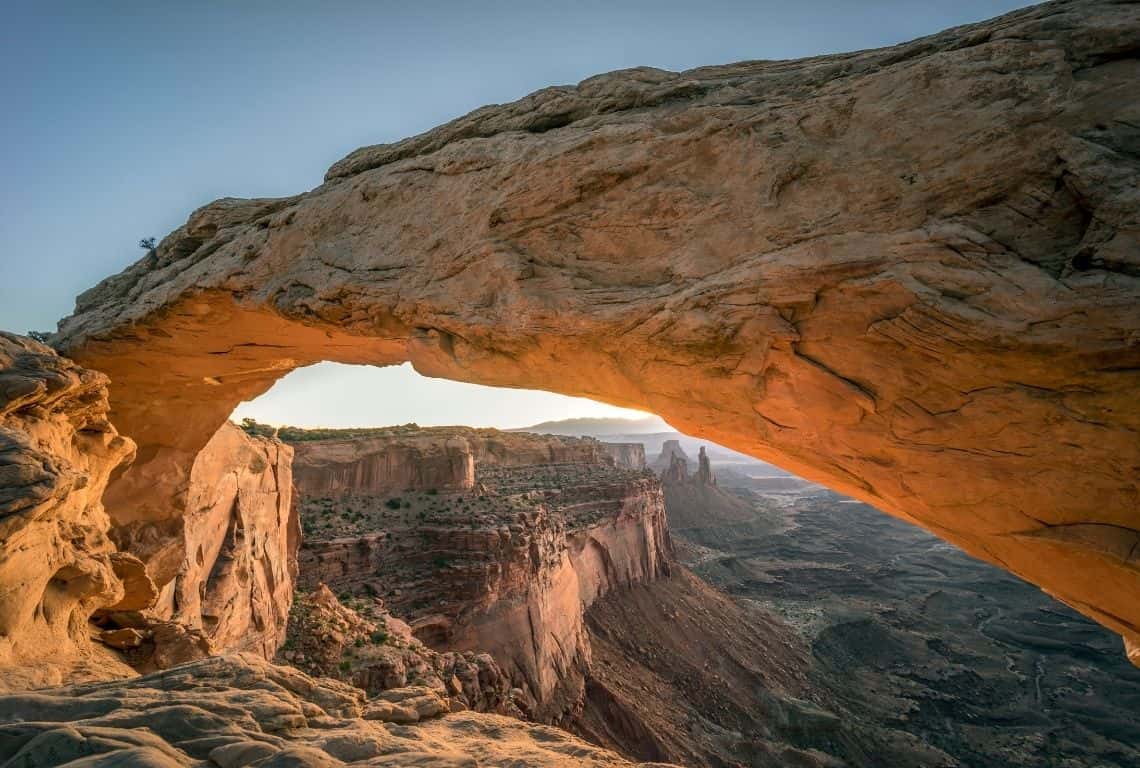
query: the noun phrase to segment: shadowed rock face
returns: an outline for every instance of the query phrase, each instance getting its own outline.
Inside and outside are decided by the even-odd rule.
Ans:
[[[1140,406],[1140,191],[1139,5],[1104,0],[1050,3],[887,49],[785,62],[751,62],[679,73],[642,69],[613,73],[484,109],[403,143],[360,149],[333,167],[324,184],[300,196],[269,200],[221,200],[197,211],[147,258],[81,296],[55,342],[79,362],[110,374],[114,422],[139,443],[139,459],[107,494],[117,516],[154,521],[182,516],[192,459],[238,403],[262,392],[289,370],[322,360],[383,365],[410,360],[422,373],[493,385],[541,388],[653,411],[679,429],[763,458],[917,524],[1031,581],[1136,642],[1140,640],[1140,491]]]

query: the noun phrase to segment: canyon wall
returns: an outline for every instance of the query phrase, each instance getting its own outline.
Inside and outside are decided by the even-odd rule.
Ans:
[[[385,609],[408,621],[417,638],[439,650],[489,653],[525,696],[517,702],[534,718],[554,723],[572,715],[582,704],[590,654],[583,613],[598,597],[613,590],[649,581],[669,572],[672,555],[660,485],[652,475],[619,467],[607,448],[596,440],[453,428],[436,428],[411,431],[400,427],[402,435],[383,438],[365,434],[349,440],[296,441],[298,454],[321,455],[333,449],[345,464],[374,457],[381,441],[393,446],[418,445],[417,453],[400,456],[434,466],[444,447],[463,440],[475,457],[473,481],[459,488],[421,488],[422,471],[412,463],[393,475],[408,479],[408,487],[356,485],[333,499],[323,495],[327,485],[298,483],[298,502],[307,535],[300,554],[299,585],[306,590],[318,590],[322,584],[339,594],[383,599]]]
[[[645,446],[641,443],[622,443],[602,442],[602,447],[613,459],[616,466],[628,469],[640,470],[646,468]]]
[[[463,490],[474,486],[474,464],[515,466],[554,463],[612,463],[611,449],[593,439],[459,427],[415,428],[406,426],[371,430],[345,430],[352,436],[336,437],[337,430],[322,430],[328,437],[289,440],[294,447],[294,481],[299,490],[310,496],[335,496],[351,492],[375,494],[409,490]],[[292,434],[303,435],[305,430],[290,430]]]
[[[444,646],[459,650],[482,650],[491,654],[529,698],[527,712],[540,722],[563,722],[582,710],[586,678],[591,662],[590,642],[583,615],[597,598],[614,590],[648,582],[669,573],[672,556],[660,487],[650,480],[622,485],[597,486],[595,500],[578,502],[604,508],[599,521],[589,526],[548,534],[545,547],[529,545],[512,549],[498,579],[485,583],[482,606],[449,626]]]
[[[410,489],[437,489],[456,490],[472,488],[474,481],[474,456],[467,440],[392,436],[342,440],[299,441],[294,443],[293,481],[299,491],[311,496],[336,496],[349,492],[362,492],[379,494]]]
[[[766,460],[906,520],[1021,576],[1139,644],[1140,440],[1140,274],[1139,5],[1111,0],[1058,0],[888,48],[781,62],[754,61],[677,73],[648,68],[612,73],[485,108],[403,142],[362,148],[335,164],[311,192],[279,199],[222,199],[198,210],[139,262],[82,295],[53,342],[82,364],[111,375],[113,421],[140,445],[139,458],[108,490],[108,507],[125,521],[167,521],[182,517],[193,458],[235,408],[295,368],[324,360],[383,366],[409,361],[424,374],[490,385],[546,389],[658,413],[676,428]]]

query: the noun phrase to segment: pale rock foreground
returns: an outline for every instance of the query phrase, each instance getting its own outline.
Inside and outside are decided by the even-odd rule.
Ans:
[[[65,766],[89,768],[124,765],[163,768],[178,766],[210,766],[214,768],[354,765],[474,768],[478,766],[582,766],[598,768],[634,765],[612,752],[590,745],[560,730],[495,715],[471,713],[440,714],[429,692],[405,688],[378,701],[366,702],[363,691],[327,678],[312,678],[292,668],[275,666],[256,656],[242,654],[209,658],[131,680],[73,686],[49,691],[0,696],[0,763],[30,768]],[[419,709],[419,722],[410,727],[382,721],[396,712],[413,706]]]
[[[332,167],[321,187],[290,198],[217,201],[197,211],[143,260],[84,294],[53,342],[80,362],[112,377],[113,422],[139,444],[140,460],[111,485],[106,499],[118,521],[161,523],[184,516],[193,459],[234,409],[295,368],[323,360],[385,365],[410,361],[423,373],[486,384],[547,389],[655,411],[675,427],[768,460],[925,528],[1019,575],[1140,645],[1140,61],[1140,4],[1110,0],[1059,0],[890,48],[783,62],[748,62],[676,73],[646,68],[613,73],[484,109],[397,144],[363,148]]]

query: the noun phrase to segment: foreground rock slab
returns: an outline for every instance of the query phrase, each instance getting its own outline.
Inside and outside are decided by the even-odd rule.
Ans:
[[[1140,645],[1140,400],[1140,61],[1140,5],[1109,0],[1060,0],[886,49],[784,62],[749,62],[677,73],[645,68],[613,73],[479,110],[418,137],[352,152],[311,192],[289,198],[217,201],[197,211],[143,260],[82,295],[54,342],[79,362],[110,374],[115,423],[139,443],[142,458],[110,488],[108,502],[142,520],[180,517],[194,457],[234,408],[295,368],[323,360],[382,365],[411,361],[422,373],[491,385],[547,389],[655,411],[677,428],[768,460],[916,524],[1020,575]]]
[[[417,717],[429,718],[409,727],[381,722],[384,702],[366,703],[363,691],[333,680],[309,677],[294,669],[273,665],[256,656],[243,654],[206,659],[147,676],[118,682],[82,685],[0,697],[0,762],[32,768],[55,766],[205,766],[338,766],[342,765],[470,767],[481,766],[633,766],[615,753],[593,746],[557,729],[523,723],[512,718],[474,713],[445,714],[429,706],[431,695],[412,689],[401,689],[398,705],[418,707]]]

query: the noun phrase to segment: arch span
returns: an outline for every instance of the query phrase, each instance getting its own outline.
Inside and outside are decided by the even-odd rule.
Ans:
[[[1140,5],[1083,0],[1050,3],[892,48],[790,62],[754,62],[675,73],[644,69],[614,73],[485,109],[398,144],[363,148],[333,166],[321,187],[289,199],[217,201],[197,211],[144,260],[81,296],[55,342],[79,362],[110,374],[115,423],[139,443],[138,461],[109,490],[108,507],[122,529],[180,517],[191,459],[240,401],[254,397],[291,369],[323,360],[384,365],[410,360],[421,373],[493,385],[547,389],[656,412],[680,429],[764,458],[910,521],[1026,578],[1136,642],[1140,640],[1140,248],[1140,64]]]

